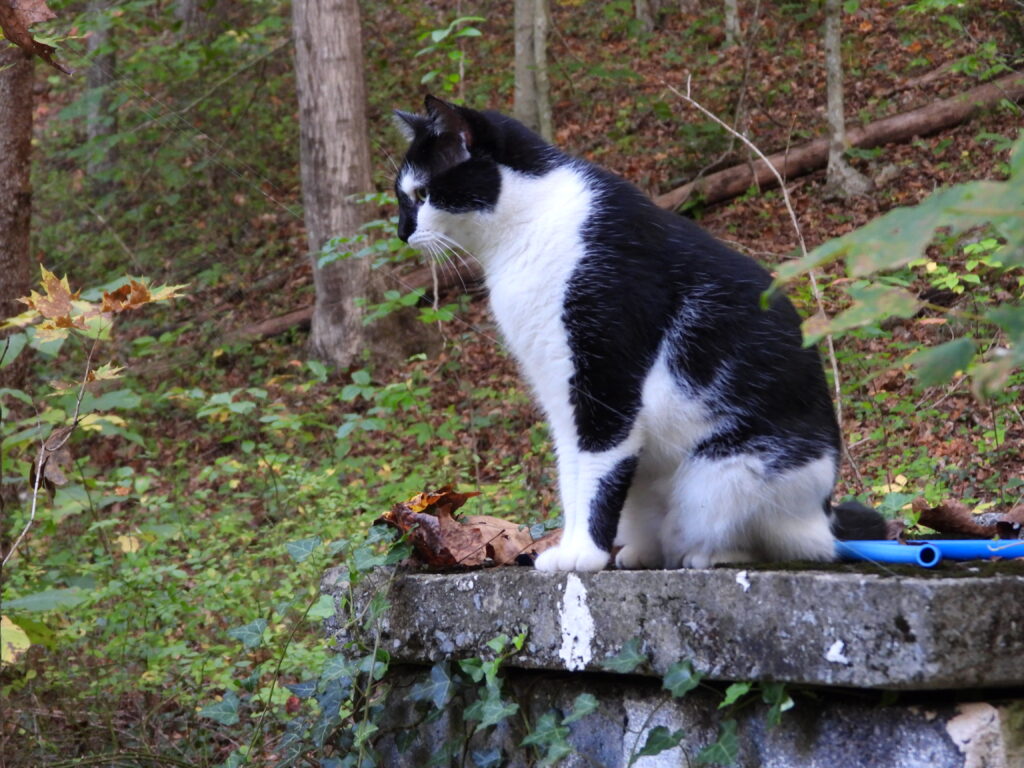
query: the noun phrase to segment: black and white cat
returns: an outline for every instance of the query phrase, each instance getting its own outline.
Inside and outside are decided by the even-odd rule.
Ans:
[[[829,560],[834,557],[832,493],[841,441],[817,351],[802,346],[799,316],[782,294],[762,308],[760,299],[772,279],[757,263],[723,245],[689,220],[658,208],[637,188],[605,170],[561,152],[509,117],[452,105],[428,96],[425,116],[396,111],[397,122],[411,143],[395,184],[400,207],[399,237],[428,254],[450,249],[474,255],[482,264],[495,318],[547,418],[555,447],[565,526],[561,544],[538,557],[537,569],[595,571],[608,565],[614,545],[622,545],[615,562],[621,567],[707,567],[715,563],[791,559]]]

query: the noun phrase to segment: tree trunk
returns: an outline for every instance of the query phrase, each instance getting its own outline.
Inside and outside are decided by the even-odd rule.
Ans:
[[[548,28],[548,9],[547,0],[515,0],[514,11],[515,65],[514,104],[514,117],[525,125],[538,132],[546,139],[550,141],[553,135],[547,68],[546,43]]]
[[[738,42],[740,35],[740,30],[738,0],[724,0],[725,45],[730,46],[734,45]]]
[[[314,354],[340,367],[349,367],[368,345],[362,310],[356,300],[369,296],[371,288],[370,261],[356,258],[339,259],[321,267],[319,263],[321,247],[333,236],[353,236],[366,219],[364,208],[349,198],[372,191],[359,4],[356,0],[294,0],[293,13],[296,73],[300,118],[301,177],[306,226],[313,269],[316,299],[310,344]]]
[[[843,72],[841,50],[841,28],[842,6],[841,0],[825,0],[824,10],[825,14],[823,41],[825,55],[827,99],[827,117],[830,133],[827,166],[827,183],[833,194],[843,198],[865,194],[872,189],[873,185],[870,180],[847,163],[845,159],[846,141],[843,90]]]
[[[849,146],[869,148],[902,141],[940,131],[965,121],[979,110],[993,105],[1004,99],[1015,101],[1024,98],[1024,73],[1016,73],[958,95],[908,112],[895,115],[861,127],[846,128],[846,139]],[[655,198],[657,204],[666,208],[677,208],[695,194],[707,203],[718,202],[743,193],[752,186],[769,187],[775,184],[775,176],[765,163],[760,160],[720,171],[688,183]],[[830,140],[824,138],[768,157],[769,162],[786,178],[792,178],[826,167]]]
[[[91,0],[89,9],[96,23],[88,38],[88,51],[92,59],[86,75],[88,94],[87,137],[92,150],[87,167],[92,193],[101,196],[109,192],[113,186],[111,175],[116,159],[116,148],[108,138],[117,132],[117,118],[113,106],[112,86],[115,80],[116,56],[112,44],[110,18],[103,10],[109,4],[98,0]]]
[[[0,42],[0,317],[5,318],[19,314],[27,308],[15,300],[28,295],[32,282],[30,248],[29,244],[31,209],[30,165],[33,111],[33,62],[29,54],[6,42]],[[22,388],[28,368],[28,355],[24,352],[14,363],[0,370],[0,386]],[[0,340],[0,350],[5,348]]]
[[[636,19],[642,31],[646,34],[651,34],[655,29],[655,4],[650,0],[634,0],[634,6]]]

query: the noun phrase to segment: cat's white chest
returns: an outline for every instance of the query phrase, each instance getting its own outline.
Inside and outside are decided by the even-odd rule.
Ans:
[[[572,372],[571,353],[563,320],[566,286],[585,253],[583,226],[591,211],[592,193],[577,169],[569,166],[557,169],[541,177],[532,177],[503,169],[501,198],[494,211],[480,217],[480,223],[489,229],[491,238],[480,254],[485,270],[492,310],[508,346],[521,365],[549,416],[565,401]]]

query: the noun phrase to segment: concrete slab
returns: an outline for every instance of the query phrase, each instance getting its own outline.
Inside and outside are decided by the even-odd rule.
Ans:
[[[527,568],[508,567],[454,574],[424,574],[381,569],[362,583],[356,599],[365,601],[375,592],[385,589],[391,606],[384,618],[383,644],[395,662],[425,664],[439,659],[479,656],[486,641],[501,633],[528,632],[527,646],[510,662],[517,668],[571,671],[600,670],[602,661],[618,652],[631,637],[639,638],[652,663],[639,673],[658,676],[678,660],[689,660],[710,679],[778,681],[805,685],[904,690],[991,688],[1024,686],[1024,576],[1017,573],[973,578],[970,566],[942,575],[908,575],[891,568],[872,574],[838,566],[833,570],[810,571],[734,569],[663,571],[608,571],[595,574],[546,574]],[[324,589],[340,594],[341,570],[326,576]]]

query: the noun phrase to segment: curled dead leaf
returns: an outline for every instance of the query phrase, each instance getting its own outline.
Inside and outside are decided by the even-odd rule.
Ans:
[[[454,514],[469,499],[478,493],[458,493],[449,486],[436,491],[418,494],[408,501],[397,504],[382,516],[382,521],[392,525],[408,536],[416,556],[422,563],[435,568],[471,567],[518,564],[524,558],[531,562],[544,549],[537,549],[543,539],[535,542],[526,527],[503,519],[489,516],[469,516],[459,519]]]
[[[982,538],[990,538],[997,535],[996,526],[979,524],[970,508],[961,502],[953,501],[945,501],[934,507],[930,507],[925,499],[919,498],[912,503],[912,508],[919,513],[918,523],[943,534]]]
[[[68,443],[74,426],[66,426],[55,429],[41,446],[40,451],[35,467],[36,473],[41,473],[41,480],[37,480],[37,476],[33,476],[33,486],[38,482],[45,484],[48,489],[53,490],[53,486],[62,486],[67,484],[68,480],[64,472],[70,469],[73,459]]]

